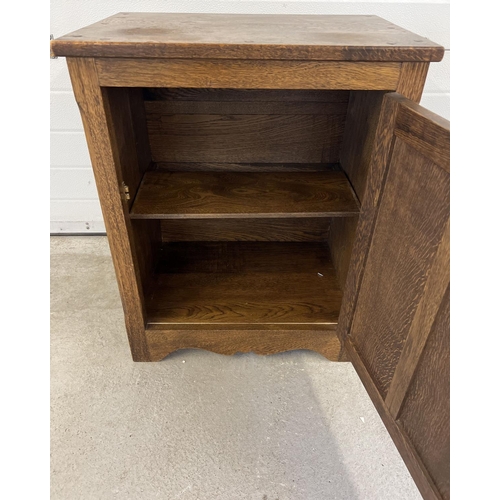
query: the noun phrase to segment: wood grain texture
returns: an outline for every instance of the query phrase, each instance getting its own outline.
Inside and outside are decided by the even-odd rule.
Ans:
[[[329,219],[325,218],[265,219],[246,219],[198,219],[166,220],[161,221],[161,235],[164,242],[176,241],[183,242],[206,241],[250,241],[305,242],[326,241],[329,227]]]
[[[389,161],[394,137],[394,128],[400,101],[389,95],[384,100],[381,110],[376,132],[376,139],[368,173],[368,179],[365,192],[362,201],[362,214],[354,231],[352,224],[342,233],[351,242],[355,233],[354,243],[343,243],[352,247],[352,253],[343,253],[343,258],[349,262],[349,266],[344,288],[345,294],[339,319],[338,332],[341,342],[346,338],[350,331],[355,310],[371,239]],[[338,257],[338,252],[332,245],[333,259],[334,263]],[[330,230],[334,236],[335,227]]]
[[[327,331],[313,330],[281,330],[277,329],[269,330],[247,330],[243,329],[231,330],[188,330],[146,329],[146,336],[152,360],[159,361],[169,354],[179,349],[198,348],[221,354],[232,355],[240,352],[244,353],[251,352],[262,355],[268,355],[280,352],[299,349],[306,349],[315,351],[332,361],[337,361],[340,349],[340,343],[334,330]]]
[[[254,172],[319,172],[342,171],[339,163],[286,163],[282,162],[278,163],[220,162],[155,162],[152,166],[152,170],[171,172]]]
[[[312,163],[338,161],[343,134],[349,94],[344,91],[259,90],[211,89],[147,89],[145,93],[148,127],[155,160],[161,165],[168,161],[167,169],[184,170],[248,170],[263,168],[271,170],[314,167],[296,162]]]
[[[420,153],[449,171],[450,145],[450,133],[448,127],[448,121],[441,117],[429,111],[424,116],[420,111],[418,105],[414,104],[409,104],[402,108],[398,114],[397,123],[395,134],[410,145]]]
[[[316,103],[320,102],[329,103],[348,103],[349,99],[349,90],[309,90],[297,89],[293,90],[285,89],[276,90],[270,89],[265,90],[253,89],[202,88],[158,88],[150,87],[143,89],[145,101],[185,101],[206,102],[212,101],[221,102],[246,102],[259,103],[263,102],[286,103],[302,103],[311,102]]]
[[[267,89],[370,90],[395,90],[399,81],[401,62],[371,62],[306,61],[205,59],[133,59],[103,58],[96,60],[100,85],[112,87],[158,87]]]
[[[119,157],[119,169],[123,183],[128,187],[130,199],[124,201],[130,209],[144,174],[151,164],[151,154],[147,130],[144,103],[141,89],[129,88],[103,88],[102,93],[111,136],[116,146],[116,150]],[[154,267],[156,262],[160,242],[159,221],[146,221],[134,224],[130,229],[130,244],[137,264],[136,269],[140,276],[143,293],[147,293],[151,285]],[[122,191],[122,197],[126,194]]]
[[[423,462],[430,473],[443,499],[450,499],[450,335],[450,313],[449,290],[444,295],[438,313],[434,316],[435,321],[409,388],[398,421],[417,451]]]
[[[345,126],[345,131],[340,158],[342,167],[354,188],[358,197],[362,203],[364,197],[365,187],[374,150],[374,142],[383,98],[386,92],[382,91],[351,91]]]
[[[441,500],[440,493],[426,467],[412,443],[400,425],[394,419],[390,413],[371,376],[367,370],[360,355],[349,337],[348,337],[340,343],[347,353],[342,355],[348,358],[352,363],[380,416],[383,422],[402,457],[424,500]]]
[[[418,153],[397,137],[394,144],[390,165],[365,268],[350,334],[358,350],[381,393],[385,397],[409,332],[410,326],[424,289],[427,274],[433,261],[449,216],[449,174]]]
[[[247,114],[182,114],[148,113],[148,130],[153,160],[157,162],[185,162],[280,163],[321,163],[338,162],[344,127],[345,114],[327,115]]]
[[[129,57],[167,57],[259,59],[312,59],[370,61],[440,61],[443,56],[445,48],[376,16],[256,15],[236,14],[120,13],[50,42],[52,51],[56,56]]]
[[[106,88],[102,90],[110,129],[115,139],[120,162],[120,167],[122,180],[128,187],[130,191],[130,199],[127,204],[130,206],[140,184],[143,175],[151,163],[151,154],[146,129],[145,112],[140,89],[113,88]]]
[[[380,140],[380,125],[385,126],[385,120],[393,120],[388,115],[391,111],[386,112],[385,116],[380,116],[381,104],[386,91],[351,91],[345,127],[344,139],[341,148],[340,161],[359,199],[363,203],[371,166],[373,161],[377,162],[381,151],[387,152],[387,141],[382,141],[380,150],[376,150],[374,143],[376,137]],[[346,287],[348,273],[351,262],[351,255],[364,255],[363,250],[355,247],[355,238],[357,227],[357,220],[334,218],[331,223],[331,233],[330,245],[332,256],[342,288],[356,289],[356,287]],[[397,88],[398,92],[404,96],[419,101],[423,91],[429,63],[403,63]],[[351,296],[347,301],[346,313],[348,308],[353,309],[355,302]],[[373,191],[368,205],[373,208],[374,196]],[[366,218],[360,231],[365,231],[368,223]],[[340,331],[345,333],[347,329],[346,325],[341,325]],[[362,262],[357,261],[353,263],[357,270]]]
[[[156,220],[131,220],[131,246],[134,252],[138,271],[139,271],[143,297],[147,296],[154,284],[154,273],[159,260],[162,241],[161,240],[161,232],[160,221]]]
[[[151,121],[158,121],[162,116],[178,114],[215,115],[288,115],[297,116],[306,115],[337,115],[346,116],[348,101],[340,102],[290,101],[284,102],[279,100],[279,95],[276,101],[253,101],[249,100],[235,101],[216,100],[203,101],[185,100],[145,101],[145,107]]]
[[[330,225],[328,233],[328,240],[332,261],[337,274],[339,285],[343,291],[345,288],[347,278],[358,221],[358,216],[352,217],[337,217],[330,219]]]
[[[442,309],[449,283],[449,159],[431,150],[445,145],[449,137],[449,123],[436,124],[431,113],[397,94],[387,94],[384,99],[375,141],[375,150],[358,224],[358,228],[339,321],[338,332],[347,354],[353,363],[425,499],[447,498],[449,444],[449,417],[445,410],[448,403],[448,379],[436,370],[440,356],[445,360],[441,369],[446,370],[446,348],[428,347]],[[405,409],[411,388],[416,387],[413,401],[414,407],[427,414],[419,419],[418,412]],[[425,352],[439,353],[432,362],[423,362]],[[415,114],[415,126],[404,118],[410,108]],[[426,119],[434,133],[426,132]],[[406,126],[407,136],[398,133]],[[406,415],[405,423],[395,417]],[[432,404],[441,396],[440,404]]]
[[[357,199],[343,173],[334,171],[326,173],[318,172],[304,173],[300,172],[286,173],[258,173],[182,172],[172,173],[152,171],[146,173],[131,211],[131,218],[196,218],[287,217],[323,217],[355,215],[359,211]]]
[[[120,191],[122,176],[121,162],[123,158],[119,153],[120,141],[113,128],[113,121],[109,115],[109,102],[107,102],[107,94],[103,94],[98,84],[94,60],[86,58],[71,59],[67,61],[75,96],[80,110],[89,149],[104,220],[125,315],[125,322],[133,359],[139,361],[149,361],[149,353],[144,334],[145,318],[141,278],[137,258],[131,245],[131,223],[126,214],[125,204]]]
[[[448,221],[444,231],[433,263],[430,269],[423,294],[412,321],[403,349],[385,400],[386,404],[394,418],[398,418],[399,413],[430,333],[435,321],[440,306],[450,283],[450,229]]]
[[[148,324],[161,324],[224,325],[228,328],[242,328],[246,325],[299,325],[320,324],[329,325],[336,324],[342,296],[338,286],[326,243],[259,243],[242,242],[218,243],[171,243],[164,247],[164,255],[158,269],[156,288],[148,299]]]
[[[403,96],[413,101],[418,104],[420,101],[422,95],[429,66],[429,62],[404,62],[401,66],[400,76],[396,91]]]
[[[369,168],[374,150],[374,142],[382,101],[385,91],[351,91],[340,157],[341,164],[361,203],[364,197]],[[346,284],[355,238],[358,220],[357,218],[344,219],[333,218],[331,223],[329,243],[335,268],[337,272],[340,284],[343,290]]]

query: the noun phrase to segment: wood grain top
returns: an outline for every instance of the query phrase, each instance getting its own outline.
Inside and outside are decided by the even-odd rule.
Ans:
[[[95,57],[255,59],[358,61],[440,61],[445,53],[442,46],[393,24],[377,16],[341,15],[267,15],[219,14],[139,13],[120,13],[51,41],[51,49],[54,56]]]
[[[356,215],[359,211],[358,202],[344,173],[339,171],[320,172],[170,172],[149,171],[145,174],[130,214],[132,218],[139,219],[209,218],[280,217],[327,217]]]

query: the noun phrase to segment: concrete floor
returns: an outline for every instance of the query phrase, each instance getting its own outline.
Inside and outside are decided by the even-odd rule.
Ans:
[[[53,237],[51,241],[52,259],[52,344],[51,352],[52,374],[52,500],[160,499],[173,500],[323,500],[330,499],[407,500],[421,498],[388,434],[350,363],[332,363],[315,353],[302,350],[265,357],[247,353],[231,357],[195,350],[178,351],[159,363],[132,363],[129,353],[122,312],[106,237]]]

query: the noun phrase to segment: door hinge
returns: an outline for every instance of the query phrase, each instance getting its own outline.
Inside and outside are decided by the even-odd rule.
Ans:
[[[130,194],[129,187],[124,183],[126,182],[122,182],[122,189],[123,195],[125,199],[126,200],[130,200]]]

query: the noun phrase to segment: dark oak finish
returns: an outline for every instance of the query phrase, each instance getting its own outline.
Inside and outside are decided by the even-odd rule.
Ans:
[[[368,175],[376,129],[380,113],[380,108],[385,91],[351,91],[340,158],[344,170],[354,188],[359,199],[363,202],[366,180]],[[333,260],[339,279],[340,285],[344,289],[347,277],[358,220],[357,218],[343,219],[334,218],[331,222],[329,242]]]
[[[417,103],[419,103],[422,95],[427,74],[429,66],[429,62],[424,62],[408,63],[409,62],[401,64],[400,76],[396,91],[400,94]]]
[[[224,354],[252,351],[263,355],[293,349],[312,349],[332,360],[351,359],[425,499],[449,499],[449,124],[411,101],[420,100],[430,62],[442,59],[444,48],[375,16],[281,16],[121,13],[51,42],[53,54],[67,57],[74,91],[81,112],[119,286],[133,360],[156,362],[179,348],[201,348]]]
[[[151,101],[181,101],[185,103],[192,101],[205,103],[210,101],[223,102],[233,102],[237,103],[250,102],[258,105],[263,102],[271,102],[276,106],[280,105],[280,113],[290,104],[297,103],[301,104],[308,103],[325,103],[332,106],[338,106],[349,101],[349,91],[343,90],[308,90],[298,89],[294,90],[282,89],[278,90],[242,89],[184,88],[152,88],[144,88],[144,98],[147,103]]]
[[[195,115],[293,115],[297,116],[306,115],[340,115],[345,116],[347,111],[348,98],[340,102],[332,101],[281,101],[278,94],[275,101],[266,101],[244,100],[240,101],[216,100],[199,101],[189,100],[167,100],[161,101],[157,100],[145,101],[146,110],[152,122],[160,120],[165,116],[178,114]],[[242,98],[249,97],[242,93]],[[220,93],[224,92],[217,89]]]
[[[408,105],[402,108],[397,118],[397,127],[395,133],[397,137],[401,139],[420,152],[420,153],[449,171],[450,144],[442,139],[442,128],[449,126],[448,121],[436,114],[428,114],[424,117],[419,111],[419,107],[414,103],[408,103]]]
[[[125,210],[126,202],[120,189],[122,182],[122,168],[120,152],[120,141],[112,125],[107,97],[98,84],[94,59],[79,58],[77,59],[67,59],[74,93],[79,106],[89,149],[112,256],[125,315],[125,321],[133,359],[137,361],[149,361],[149,353],[144,333],[145,317],[142,281],[136,256],[132,243],[131,223]]]
[[[377,214],[377,229],[372,237],[370,249],[363,273],[363,284],[358,294],[358,302],[350,332],[367,367],[385,398],[404,344],[408,336],[411,320],[421,299],[427,275],[441,239],[449,214],[449,174],[416,152],[396,137],[383,195]]]
[[[119,157],[118,174],[123,184],[119,186],[124,197],[124,186],[126,185],[129,191],[129,199],[124,199],[129,209],[135,197],[143,176],[151,164],[151,154],[146,124],[146,117],[141,89],[111,88],[104,88],[102,91],[104,104],[110,130],[110,136],[113,140]],[[155,265],[160,244],[160,227],[158,221],[145,221],[133,224],[129,229],[131,238],[130,242],[133,255],[135,255],[136,271],[139,275],[143,293],[147,291],[151,285]]]
[[[263,91],[216,89],[173,89],[169,92],[150,88],[145,94],[146,100],[145,105],[153,159],[157,162],[169,162],[169,169],[181,162],[188,162],[194,169],[199,162],[202,170],[214,168],[213,164],[220,164],[223,169],[241,169],[237,164],[260,163],[270,164],[274,162],[299,164],[303,162],[313,163],[338,162],[349,95],[346,91],[272,91],[270,96]],[[299,100],[302,95],[309,100]]]
[[[345,256],[349,267],[344,288],[344,297],[341,314],[339,318],[339,326],[338,331],[340,336],[345,337],[350,330],[356,304],[358,291],[361,284],[364,267],[369,248],[371,235],[376,217],[380,195],[393,141],[393,132],[399,103],[394,99],[387,99],[381,112],[376,133],[376,139],[370,162],[369,177],[362,201],[363,216],[357,223],[355,233],[351,229],[348,235],[351,242],[347,243],[352,247],[352,253]]]
[[[140,282],[142,287],[142,297],[146,296],[152,288],[154,281],[154,274],[159,259],[162,242],[161,227],[161,222],[158,220],[131,220],[131,244],[135,257],[136,267],[141,278]]]
[[[379,121],[380,110],[385,91],[351,91],[345,126],[345,134],[340,157],[341,164],[361,201],[363,200],[368,173],[373,151],[373,146],[377,125]]]
[[[449,498],[449,181],[449,123],[397,94],[388,94],[384,99],[370,174],[366,187],[338,328],[348,354],[359,373],[425,499]]]
[[[398,363],[386,397],[386,403],[394,418],[398,418],[404,400],[431,331],[434,326],[436,317],[446,291],[449,287],[450,279],[449,259],[450,251],[450,233],[449,222],[445,229],[427,280],[421,301],[419,303],[412,322]]]
[[[151,163],[151,155],[147,133],[145,129],[146,121],[141,89],[111,88],[106,88],[102,91],[110,128],[114,136],[120,161],[121,179],[129,187],[131,199],[127,201],[130,206],[140,184],[142,178]]]
[[[439,310],[435,316],[435,320],[409,387],[397,422],[404,431],[432,477],[434,484],[442,498],[449,499],[450,495],[450,340],[449,332],[450,324],[449,289],[444,296]]]
[[[257,219],[246,218],[244,219],[174,219],[161,221],[161,236],[163,242],[178,241],[251,241],[314,242],[327,240],[330,221],[326,218],[303,218],[285,219],[261,218]]]
[[[288,217],[321,217],[346,216],[357,214],[359,210],[357,200],[344,174],[338,171],[305,173],[301,172],[283,173],[268,172],[258,173],[180,172],[173,173],[153,171],[146,173],[131,211],[131,218],[195,218]]]
[[[166,245],[158,270],[156,286],[147,300],[148,324],[179,325],[224,325],[230,328],[244,328],[250,325],[301,325],[305,329],[310,325],[336,325],[342,296],[338,286],[326,243],[238,242],[199,243],[171,243]]]
[[[157,162],[216,162],[249,163],[323,163],[338,162],[341,142],[343,135],[345,114],[336,115],[320,114],[298,115],[276,114],[168,114],[164,113],[148,113],[148,129],[153,160]]]
[[[361,202],[363,203],[368,175],[374,149],[374,142],[379,121],[381,103],[386,91],[351,91],[346,121],[344,139],[341,149],[341,163]],[[330,245],[332,256],[339,278],[340,284],[344,289],[354,243],[358,219],[332,219],[330,234]],[[429,62],[411,63],[407,62],[402,64],[397,89],[398,93],[419,103],[424,88]],[[387,117],[382,117],[380,123],[384,122]]]
[[[358,216],[351,217],[335,217],[330,220],[330,225],[328,235],[328,240],[332,261],[335,267],[341,289],[344,290],[346,282],[355,234],[358,222]]]
[[[442,499],[435,485],[433,480],[415,448],[398,422],[394,420],[373,381],[369,373],[366,369],[361,358],[357,352],[349,337],[342,341],[341,349],[345,349],[347,359],[353,363],[360,378],[390,435],[402,457],[409,471],[416,483],[424,500],[438,500]],[[341,350],[339,357],[343,356]]]
[[[245,162],[154,162],[152,170],[171,172],[206,172],[210,171],[217,172],[318,172],[343,171],[339,163],[287,163],[283,162],[279,163]],[[255,143],[251,146],[255,149]]]
[[[304,89],[337,90],[351,89],[356,90],[393,90],[397,88],[402,63],[380,62],[308,61],[267,60],[191,59],[135,59],[104,58],[95,60],[101,86],[118,87],[163,87],[259,89]]]
[[[151,354],[151,361],[159,361],[169,354],[179,349],[195,348],[204,349],[221,354],[230,355],[238,353],[253,352],[260,355],[268,355],[290,350],[303,349],[316,351],[331,361],[338,361],[340,349],[340,343],[334,329],[330,330],[313,330],[293,329],[289,327],[285,330],[275,329],[254,329],[250,330],[238,328],[237,330],[178,329],[172,330],[151,328],[146,329],[146,336]]]
[[[173,58],[270,59],[310,59],[350,61],[438,61],[442,59],[444,50],[441,46],[376,16],[329,16],[221,14],[130,13],[120,13],[54,40],[51,45],[53,54],[60,56],[125,57],[144,58],[158,57]]]

